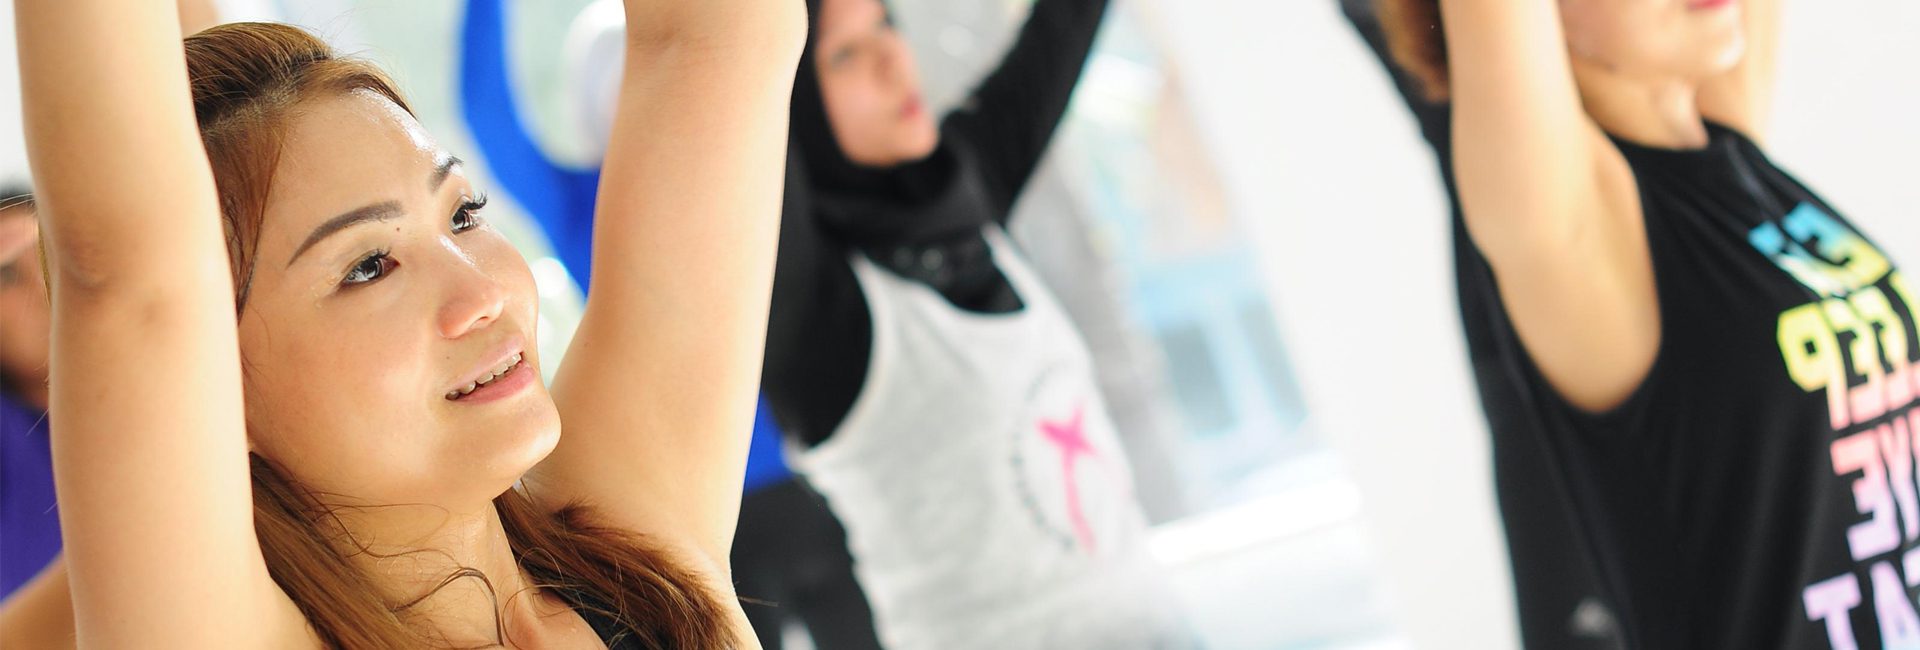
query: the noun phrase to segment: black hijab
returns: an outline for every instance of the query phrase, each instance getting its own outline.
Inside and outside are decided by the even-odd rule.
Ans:
[[[810,38],[801,57],[790,110],[791,145],[798,153],[815,210],[827,229],[852,244],[871,249],[946,240],[984,226],[993,219],[977,176],[961,148],[944,135],[933,153],[925,158],[888,167],[872,167],[853,162],[840,147],[825,110],[816,64],[821,0],[806,0],[810,25]],[[889,6],[888,21],[894,20]]]

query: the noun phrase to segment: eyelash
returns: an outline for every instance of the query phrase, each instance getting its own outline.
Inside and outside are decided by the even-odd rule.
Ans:
[[[488,205],[488,195],[481,193],[476,196],[465,200],[452,216],[453,233],[458,234],[486,224],[478,213]],[[463,227],[462,223],[464,218],[467,222]]]
[[[341,283],[341,287],[350,288],[371,283],[384,277],[398,267],[398,262],[392,258],[389,250],[378,249],[357,260],[346,274]],[[451,229],[454,234],[463,233],[486,224],[478,213],[489,203],[486,194],[481,194],[476,197],[464,200],[460,206],[450,218]]]
[[[392,258],[388,250],[380,249],[370,253],[356,262],[348,271],[341,283],[342,287],[349,288],[370,283],[384,277],[396,267],[397,263]],[[370,269],[369,263],[373,265]]]

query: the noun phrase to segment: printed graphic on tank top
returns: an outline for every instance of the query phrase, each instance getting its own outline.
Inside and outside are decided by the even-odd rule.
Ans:
[[[882,641],[890,648],[1188,648],[1193,644],[1146,543],[1147,526],[1132,493],[1128,465],[1096,387],[1085,345],[996,225],[985,229],[992,255],[1024,301],[1024,309],[1003,315],[959,311],[933,289],[885,270],[857,252],[850,259],[873,316],[873,344],[868,379],[852,410],[830,439],[796,454],[795,465],[822,494],[845,525],[861,582],[872,604]]]
[[[1559,398],[1527,357],[1501,314],[1504,367],[1494,379],[1522,398],[1488,408],[1499,435],[1538,437],[1571,504],[1582,547],[1594,558],[1605,599],[1627,647],[1651,649],[1920,648],[1915,592],[1920,581],[1920,488],[1916,483],[1920,350],[1914,289],[1880,250],[1829,205],[1771,162],[1754,143],[1729,129],[1709,124],[1710,144],[1700,150],[1663,150],[1617,141],[1639,184],[1662,318],[1662,344],[1648,377],[1624,405],[1604,414],[1585,414]]]

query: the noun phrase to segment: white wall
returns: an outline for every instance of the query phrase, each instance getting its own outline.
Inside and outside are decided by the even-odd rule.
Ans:
[[[1259,237],[1283,329],[1305,391],[1314,428],[1344,455],[1362,494],[1376,557],[1404,633],[1421,648],[1515,648],[1511,595],[1490,492],[1487,447],[1465,363],[1452,295],[1447,219],[1431,158],[1386,78],[1330,0],[1271,2],[1184,0],[1161,3],[1162,23],[1175,46],[1238,209]]]
[[[0,176],[0,183],[12,184],[26,179],[28,166],[26,162],[20,111],[19,71],[13,37],[14,30],[13,3],[9,0],[4,6],[0,6],[0,42],[6,46],[0,49],[0,137]]]

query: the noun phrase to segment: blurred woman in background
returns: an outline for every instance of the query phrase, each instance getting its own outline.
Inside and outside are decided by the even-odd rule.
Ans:
[[[25,585],[57,556],[60,545],[46,416],[50,308],[37,249],[39,234],[30,193],[24,187],[0,189],[0,482],[0,547],[7,551],[0,558],[0,603]]]
[[[792,100],[793,140],[805,183],[789,187],[789,209],[783,222],[763,389],[782,427],[804,447],[793,461],[843,522],[884,643],[891,648],[1171,648],[1192,646],[1192,638],[1146,545],[1147,525],[1132,491],[1128,465],[1096,387],[1085,344],[1002,228],[1067,108],[1106,8],[1106,0],[1040,0],[1007,57],[956,112],[936,121],[921,95],[918,69],[886,6],[878,0],[823,0],[807,4],[814,24]]]
[[[1574,637],[1630,648],[1807,648],[1908,647],[1920,642],[1920,623],[1908,587],[1920,576],[1905,563],[1920,537],[1914,466],[1916,364],[1915,293],[1889,260],[1831,206],[1770,161],[1760,145],[1768,112],[1778,13],[1776,0],[1567,0],[1532,4],[1497,0],[1380,0],[1380,24],[1458,201],[1461,304],[1501,474],[1498,484],[1529,641]],[[1537,597],[1557,607],[1528,607]]]
[[[631,59],[610,150],[597,223],[598,283],[551,396],[539,380],[532,277],[523,259],[478,213],[484,204],[455,159],[418,126],[395,87],[373,66],[339,57],[297,28],[259,23],[221,26],[190,37],[181,57],[178,28],[164,5],[65,0],[15,2],[30,151],[51,272],[53,451],[77,639],[87,645],[197,647],[390,647],[510,644],[555,647],[677,648],[754,647],[726,573],[770,291],[790,73],[804,39],[799,8],[783,1],[627,2]]]

